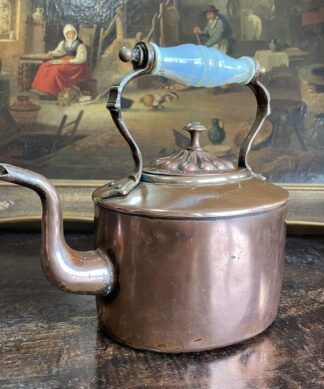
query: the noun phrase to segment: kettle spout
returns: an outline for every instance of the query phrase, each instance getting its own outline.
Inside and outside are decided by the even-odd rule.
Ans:
[[[8,175],[8,172],[5,167],[5,164],[1,164],[3,165],[0,165],[0,180],[1,178],[2,177],[6,177],[4,176]]]
[[[42,202],[43,213],[42,218],[42,243],[41,254],[42,268],[47,278],[55,287],[68,292],[84,294],[106,295],[111,291],[115,283],[115,271],[114,266],[109,257],[99,250],[82,252],[76,251],[69,247],[64,238],[63,227],[63,220],[61,206],[58,194],[53,185],[44,177],[31,171],[7,164],[0,164],[0,180],[11,182],[19,185],[28,187],[37,192]]]

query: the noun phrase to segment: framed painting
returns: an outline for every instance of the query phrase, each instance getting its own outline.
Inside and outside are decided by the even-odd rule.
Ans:
[[[125,142],[116,129],[105,107],[109,89],[113,81],[131,70],[131,66],[120,61],[118,55],[121,46],[132,47],[140,40],[152,41],[163,47],[192,43],[215,47],[233,57],[252,56],[266,69],[261,81],[270,90],[272,111],[251,149],[250,162],[256,172],[289,190],[291,199],[288,217],[288,224],[322,226],[324,222],[324,76],[324,8],[321,0],[139,0],[56,0],[0,0],[0,135],[1,161],[36,171],[53,180],[61,193],[65,218],[71,220],[92,220],[91,191],[110,180],[128,175],[132,168],[132,158]],[[200,121],[209,129],[202,138],[203,146],[217,156],[235,160],[241,143],[254,121],[256,106],[251,90],[243,85],[229,85],[219,88],[189,88],[161,77],[146,76],[128,86],[123,101],[124,117],[131,132],[141,148],[146,166],[159,157],[168,155],[186,146],[188,139],[181,129],[190,121]],[[36,196],[27,189],[0,183],[0,220],[4,222],[40,219],[40,208]]]

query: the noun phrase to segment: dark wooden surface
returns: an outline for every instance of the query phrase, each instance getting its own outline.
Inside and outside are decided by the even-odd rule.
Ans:
[[[323,315],[323,279],[324,238],[292,238],[288,239],[284,282],[279,314],[272,326],[261,335],[242,344],[218,350],[194,354],[169,355],[138,351],[120,345],[102,336],[98,331],[94,297],[65,294],[56,290],[48,284],[41,272],[39,260],[40,234],[25,234],[3,233],[0,237],[0,388],[198,388],[241,389],[304,388],[315,389],[323,387]],[[69,242],[77,249],[91,249],[92,235],[75,235],[68,236]]]

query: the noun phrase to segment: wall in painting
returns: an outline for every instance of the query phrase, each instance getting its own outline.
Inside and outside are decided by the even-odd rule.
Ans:
[[[108,89],[113,81],[131,69],[129,65],[118,61],[118,51],[123,46],[132,47],[138,40],[147,39],[163,46],[172,46],[186,43],[203,44],[216,47],[234,57],[248,55],[256,58],[266,69],[263,82],[270,91],[272,99],[272,112],[255,142],[249,158],[254,170],[276,182],[324,183],[324,7],[321,0],[139,0],[135,2],[127,0],[0,0],[0,17],[4,20],[0,34],[0,57],[2,61],[2,71],[0,75],[0,153],[3,161],[32,169],[53,178],[82,179],[104,179],[120,177],[129,173],[132,168],[132,159],[126,144],[117,131],[105,108]],[[208,132],[203,135],[202,143],[211,152],[220,157],[235,160],[241,143],[253,123],[256,106],[250,90],[246,86],[234,85],[213,89],[189,88],[162,78],[145,77],[128,86],[123,103],[125,121],[142,150],[146,164],[152,164],[158,157],[169,155],[188,145],[188,135],[181,130],[189,121],[200,121],[208,127]]]

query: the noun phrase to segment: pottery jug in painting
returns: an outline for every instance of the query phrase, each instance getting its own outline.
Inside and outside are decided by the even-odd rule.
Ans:
[[[35,11],[32,15],[32,16],[34,23],[41,23],[43,22],[44,10],[43,8],[37,7]]]
[[[234,59],[213,48],[188,44],[175,47],[161,48],[152,43],[140,42],[131,50],[123,48],[119,54],[122,61],[132,61],[133,71],[111,86],[107,106],[118,129],[130,148],[134,162],[134,170],[125,178],[110,182],[93,193],[96,229],[96,250],[79,252],[69,247],[64,238],[61,206],[57,192],[50,182],[39,174],[7,164],[1,164],[1,179],[31,188],[39,194],[43,204],[42,239],[42,268],[49,282],[67,292],[96,295],[99,324],[105,334],[121,343],[137,348],[173,353],[199,351],[231,345],[252,337],[264,331],[274,320],[277,311],[282,280],[285,239],[285,219],[288,197],[287,191],[268,182],[261,176],[253,172],[248,160],[249,150],[269,111],[269,94],[259,80],[262,72],[257,62],[248,57]],[[184,130],[189,132],[192,141],[189,147],[172,156],[158,159],[155,165],[144,168],[141,151],[122,118],[121,101],[123,89],[133,79],[147,74],[164,77],[191,87],[215,87],[232,83],[246,84],[257,98],[257,113],[255,121],[240,149],[237,164],[216,157],[201,147],[199,137],[207,128],[198,122],[184,123]]]

